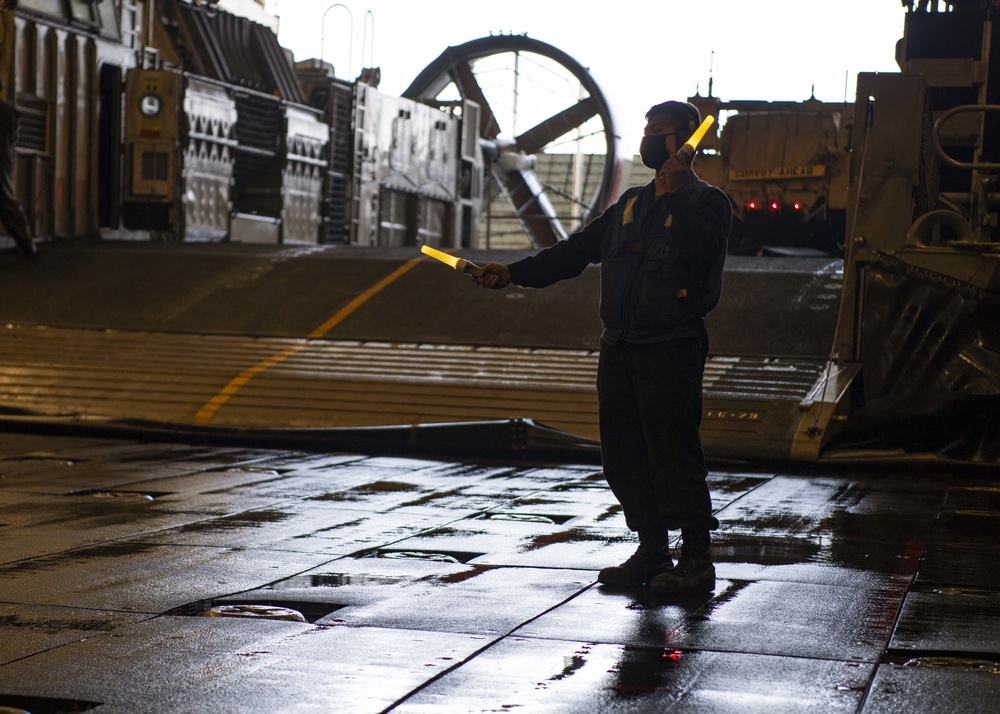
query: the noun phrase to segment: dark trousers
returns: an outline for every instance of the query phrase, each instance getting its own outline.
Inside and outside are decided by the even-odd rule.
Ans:
[[[707,334],[695,338],[649,344],[601,345],[597,382],[603,466],[606,479],[623,509],[627,525],[631,530],[699,527],[718,528],[718,521],[712,516],[710,495],[706,482],[707,471],[699,432],[702,412],[702,379],[708,348]]]

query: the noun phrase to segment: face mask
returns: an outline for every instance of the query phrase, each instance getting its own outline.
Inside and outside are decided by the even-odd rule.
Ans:
[[[641,140],[640,149],[640,156],[643,164],[650,169],[657,170],[669,159],[670,155],[665,145],[666,137],[672,134],[645,135]]]

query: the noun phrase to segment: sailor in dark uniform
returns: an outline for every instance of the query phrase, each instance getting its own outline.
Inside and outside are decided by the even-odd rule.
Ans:
[[[713,591],[716,575],[710,552],[710,532],[718,527],[706,481],[707,471],[699,432],[702,412],[702,378],[709,345],[703,318],[719,303],[733,209],[725,193],[696,177],[686,155],[677,151],[701,123],[696,106],[672,100],[650,108],[640,151],[644,164],[657,172],[649,184],[628,189],[614,205],[580,231],[537,254],[510,264],[488,263],[476,282],[494,290],[512,284],[539,288],[580,275],[589,264],[601,264],[600,315],[603,325],[597,384],[604,475],[622,507],[627,527],[639,534],[638,551],[622,564],[601,569],[598,580],[612,587],[649,583],[654,593],[677,594]],[[683,542],[676,567],[668,548],[668,530],[680,530]]]

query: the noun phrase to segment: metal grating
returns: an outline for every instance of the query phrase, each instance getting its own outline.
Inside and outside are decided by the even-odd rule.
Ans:
[[[486,421],[523,417],[589,439],[599,440],[595,383],[599,352],[586,350],[479,347],[456,345],[238,337],[9,326],[0,330],[0,413],[96,419],[133,419],[192,425],[199,410],[239,375],[252,374],[210,419],[212,425],[254,428],[355,427]],[[819,379],[824,365],[819,360],[754,358],[715,356],[708,361],[705,377],[705,406],[710,419],[706,426],[728,443],[736,432],[770,430],[785,434],[803,399]],[[751,424],[724,421],[743,409],[758,415]],[[781,436],[778,450],[787,449],[786,436]]]
[[[237,122],[234,128],[235,135],[240,145],[237,152],[251,152],[270,157],[276,157],[281,138],[284,134],[284,115],[280,100],[259,94],[240,91],[235,94],[237,114]]]
[[[704,391],[706,399],[715,398],[763,400],[791,400],[798,401],[805,398],[822,373],[825,366],[825,361],[815,359],[713,356],[705,364]]]
[[[285,133],[283,107],[277,98],[239,90],[235,95],[237,119],[233,132],[239,145],[232,149],[233,158],[234,196],[237,211],[265,215],[277,215],[280,210],[281,163],[278,159],[279,145]]]
[[[216,413],[212,424],[251,427],[314,427],[365,426],[474,421],[527,417],[584,437],[596,437],[595,352],[332,341],[82,330],[8,326],[0,331],[0,413],[85,418],[139,419],[191,425],[198,410],[239,374],[288,349],[295,353],[253,377]]]
[[[333,82],[329,86],[331,92],[330,109],[332,132],[332,139],[327,149],[329,164],[327,187],[323,210],[324,217],[322,243],[350,243],[350,226],[349,193],[352,182],[352,163],[354,139],[352,126],[353,110],[353,87]]]
[[[53,100],[32,95],[18,94],[17,99],[18,125],[17,146],[19,150],[43,154],[49,154],[48,125],[49,107],[53,104]]]

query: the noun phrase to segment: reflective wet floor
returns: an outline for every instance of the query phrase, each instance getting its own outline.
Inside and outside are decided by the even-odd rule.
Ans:
[[[624,560],[635,546],[612,496],[594,465],[518,463],[315,453],[4,433],[0,435],[0,705],[32,712],[663,712],[995,712],[1000,695],[1000,475],[984,472],[890,470],[714,468],[709,479],[721,527],[713,543],[719,585],[712,595],[667,599],[641,589],[611,591],[595,583],[597,569]]]

